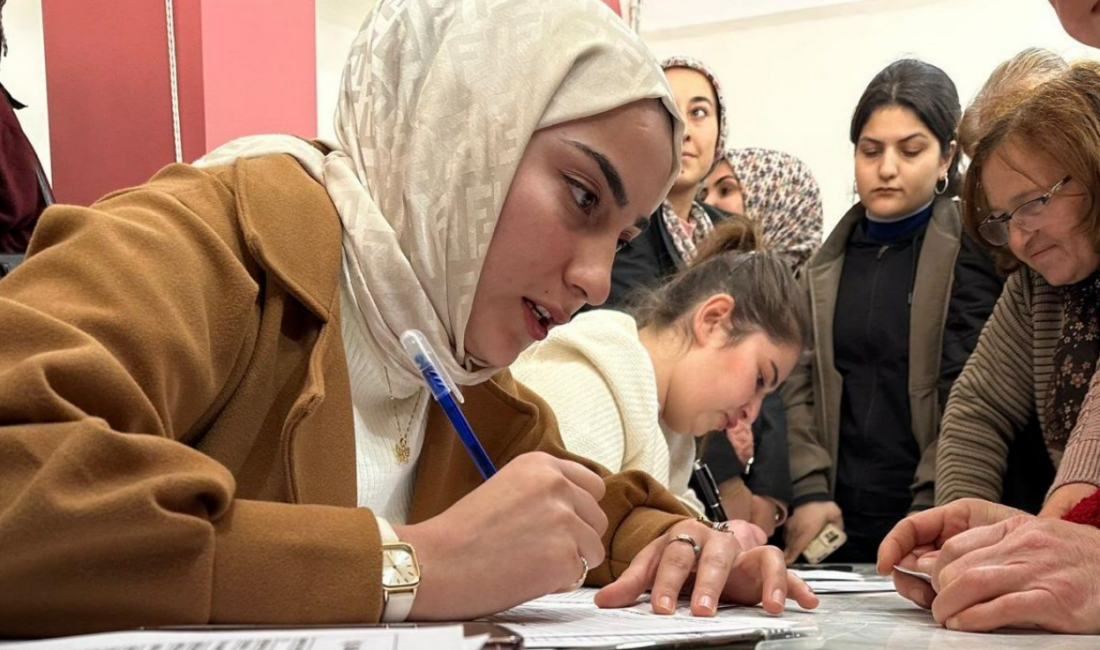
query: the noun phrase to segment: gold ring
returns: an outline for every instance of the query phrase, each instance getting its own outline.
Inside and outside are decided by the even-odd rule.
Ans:
[[[687,534],[679,534],[669,540],[668,544],[670,545],[674,542],[683,542],[688,544],[692,547],[696,560],[701,552],[701,548],[693,537]]]
[[[584,585],[589,571],[589,565],[586,559],[582,556],[579,557],[582,563],[582,573],[577,581],[568,587],[570,591],[579,589]]]

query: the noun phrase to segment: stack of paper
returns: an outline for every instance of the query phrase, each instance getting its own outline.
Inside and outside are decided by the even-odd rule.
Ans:
[[[523,636],[526,648],[581,648],[604,647],[633,643],[702,639],[717,637],[728,639],[758,639],[817,634],[817,629],[769,615],[757,608],[722,608],[715,617],[694,617],[684,603],[674,615],[665,616],[653,614],[649,602],[643,602],[633,607],[620,609],[600,609],[593,603],[594,589],[582,589],[568,594],[553,595],[534,600],[490,618],[492,622],[503,625]]]
[[[792,572],[804,580],[817,594],[890,592],[896,591],[893,582],[889,577],[875,576],[864,576],[857,573],[845,571],[817,570],[796,570]]]
[[[345,628],[266,630],[259,629],[226,631],[140,631],[87,635],[28,642],[0,643],[2,650],[215,650],[227,648],[235,650],[480,650],[486,638],[464,638],[461,625],[444,626],[416,628]]]

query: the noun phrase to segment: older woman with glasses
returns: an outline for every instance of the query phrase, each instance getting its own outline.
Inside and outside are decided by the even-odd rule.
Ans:
[[[1059,349],[1078,357],[1096,342],[1095,296],[1086,295],[1096,286],[1100,227],[1096,202],[1100,147],[1100,64],[1077,64],[1037,91],[1019,110],[1004,112],[978,147],[967,190],[966,223],[977,224],[1006,252],[1026,264],[1011,280],[973,358],[953,394],[940,445],[945,456],[958,455],[960,422],[981,423],[963,408],[980,392],[988,398],[1011,390],[1025,403],[984,404],[984,422],[1003,427],[1018,424],[1020,412],[1042,409],[1039,390],[1031,397],[1025,371],[1015,378],[998,376],[998,347],[1008,350],[1009,365],[1038,373],[1060,366],[1048,353],[1038,354],[1040,338],[1050,338],[1044,311],[1062,317]],[[986,631],[1009,626],[1072,633],[1100,633],[1100,491],[1093,491],[1059,519],[1031,516],[977,499],[963,499],[913,515],[899,523],[879,548],[878,571],[888,573],[896,564],[931,574],[932,584],[894,570],[893,575],[898,592],[930,610],[937,620],[953,630]],[[1094,465],[1097,443],[1096,388],[1080,367],[1066,374],[1077,391],[1089,386],[1074,414],[1076,419],[1062,460],[1060,481],[1064,483],[1073,471]],[[1100,16],[1095,15],[1093,0],[1063,0],[1052,3],[1067,31],[1083,42],[1100,47]],[[1070,483],[1054,492],[1045,512],[1058,511],[1091,488]],[[1021,340],[1001,342],[1002,337],[1016,329]],[[1030,360],[1026,352],[1029,337],[1034,341]],[[1065,335],[1086,343],[1069,343]]]
[[[964,220],[995,253],[1002,268],[1015,268],[970,360],[951,393],[944,419],[937,459],[937,502],[942,504],[968,496],[1000,501],[1008,449],[1030,419],[1037,418],[1050,456],[1058,470],[1042,513],[1059,516],[1100,485],[1100,416],[1097,411],[1100,380],[1095,376],[1100,349],[1100,214],[1096,200],[1100,186],[1100,63],[1080,62],[1017,101],[1019,106],[991,124],[978,144],[964,190]]]

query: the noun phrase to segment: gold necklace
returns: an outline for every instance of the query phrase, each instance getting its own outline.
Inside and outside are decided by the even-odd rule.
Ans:
[[[414,406],[402,431],[396,405],[397,400],[394,396],[390,379],[387,368],[383,368],[389,394],[389,401],[394,418],[400,433],[399,440],[394,443],[393,451],[398,463],[403,465],[408,463],[411,457],[411,449],[409,445],[409,433],[419,407],[420,399],[424,391],[423,389],[417,391]]]

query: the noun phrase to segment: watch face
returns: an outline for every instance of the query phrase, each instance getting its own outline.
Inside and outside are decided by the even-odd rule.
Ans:
[[[386,548],[383,554],[382,584],[387,587],[413,586],[419,582],[419,569],[410,548],[402,546],[392,546]]]

